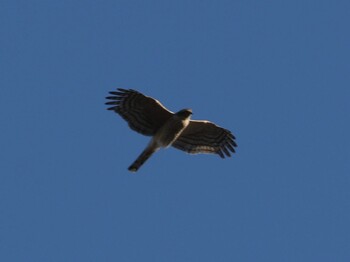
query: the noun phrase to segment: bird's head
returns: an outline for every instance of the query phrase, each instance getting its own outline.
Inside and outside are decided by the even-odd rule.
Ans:
[[[175,114],[178,116],[185,119],[190,117],[192,114],[192,109],[183,109],[179,111]]]

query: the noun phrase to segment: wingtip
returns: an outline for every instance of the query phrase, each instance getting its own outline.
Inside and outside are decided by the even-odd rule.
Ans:
[[[112,110],[117,111],[118,107],[117,109],[117,106],[112,107],[106,108],[106,110]]]

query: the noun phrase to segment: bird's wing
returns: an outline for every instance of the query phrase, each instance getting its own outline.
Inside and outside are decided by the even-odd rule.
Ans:
[[[217,154],[223,158],[226,156],[231,156],[230,151],[234,153],[235,149],[233,148],[237,146],[234,135],[228,130],[220,127],[208,121],[197,121],[191,120],[189,124],[186,128],[172,145],[172,146],[176,148],[192,154],[203,153],[210,153]]]
[[[144,95],[134,90],[130,89],[129,90],[118,88],[118,91],[108,92],[112,95],[105,98],[112,101],[106,102],[106,105],[114,105],[107,110],[112,110],[119,114],[123,118],[127,121],[131,129],[144,135],[150,136],[154,135],[159,128],[174,114],[167,109],[157,100],[150,97]]]

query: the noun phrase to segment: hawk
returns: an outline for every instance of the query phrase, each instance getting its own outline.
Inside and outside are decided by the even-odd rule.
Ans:
[[[172,146],[191,154],[206,153],[216,154],[223,158],[232,156],[230,152],[234,153],[237,146],[234,135],[228,130],[218,126],[211,122],[203,120],[190,120],[192,113],[192,109],[183,109],[175,113],[171,112],[166,108],[157,100],[151,97],[146,96],[135,90],[118,88],[117,91],[108,92],[111,96],[105,98],[111,101],[106,102],[106,105],[113,105],[107,109],[117,113],[126,120],[131,129],[146,136],[152,136],[152,139],[144,150],[128,169],[133,172],[137,171],[151,155],[160,149]]]

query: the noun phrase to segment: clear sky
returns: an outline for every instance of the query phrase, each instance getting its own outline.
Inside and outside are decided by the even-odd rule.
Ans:
[[[350,0],[284,0],[152,1],[133,0],[115,1],[5,1],[0,1],[0,115],[1,119],[0,158],[0,261],[133,261],[168,262],[198,261],[339,262],[350,262],[350,105]],[[207,119],[232,131],[237,137],[237,153],[231,158],[223,160],[215,155],[190,155],[172,148],[157,152],[134,176],[127,169],[150,139],[130,130],[119,116],[105,109],[105,95],[118,87],[131,88],[158,99],[172,111],[191,107],[194,119]]]

